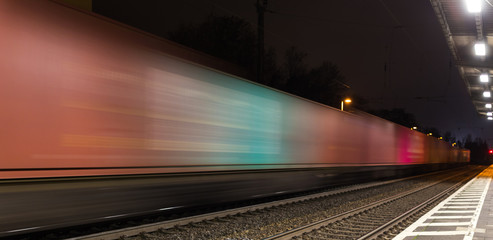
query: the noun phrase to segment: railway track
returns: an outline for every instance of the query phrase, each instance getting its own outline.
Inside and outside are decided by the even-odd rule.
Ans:
[[[311,195],[224,211],[140,226],[79,237],[73,239],[180,239],[188,237],[214,239],[289,239],[299,237],[306,239],[319,239],[323,237],[340,236],[332,239],[342,239],[363,237],[367,239],[397,230],[396,224],[404,225],[400,219],[407,218],[420,211],[424,212],[433,202],[438,200],[461,185],[465,180],[460,181],[456,179],[456,183],[451,185],[451,179],[465,173],[460,172],[451,177],[449,172],[440,176],[433,174],[428,175],[425,180],[416,181],[412,178],[362,185]],[[325,213],[325,217],[315,216],[320,203],[330,201],[332,210]],[[257,225],[261,234],[257,234],[251,237],[249,226],[252,221],[266,221]],[[420,207],[410,207],[434,197],[436,198]],[[411,190],[396,193],[394,189],[401,189],[406,186]],[[307,213],[298,213],[298,208],[312,210]],[[477,173],[480,169],[473,169],[472,172]],[[285,213],[294,213],[289,216],[284,216]],[[411,205],[409,201],[413,201],[417,204]],[[378,195],[380,199],[371,199]],[[383,224],[391,221],[395,224]],[[473,174],[469,173],[468,180]],[[442,176],[449,175],[448,179]],[[317,219],[314,224],[312,219]],[[420,197],[415,197],[419,193]]]
[[[243,214],[251,214],[256,211],[261,211],[265,209],[274,208],[290,204],[293,204],[309,200],[339,195],[347,193],[354,192],[395,183],[412,179],[417,177],[410,177],[408,178],[362,184],[332,190],[314,194],[270,202],[232,209],[183,218],[167,221],[160,222],[122,229],[87,235],[85,236],[69,238],[73,240],[108,239],[116,239],[126,235],[128,237],[140,235],[144,232],[162,231],[164,229],[169,229],[178,226],[184,226],[205,221],[216,220],[223,218],[229,218],[236,215]],[[425,174],[429,176],[433,174]]]
[[[389,239],[404,229],[407,224],[400,224],[406,221],[410,221],[413,216],[419,216],[435,205],[432,205],[460,188],[469,178],[464,179],[448,187],[437,194],[435,188],[441,189],[444,186],[450,185],[446,181],[457,176],[453,176],[440,182],[433,183],[422,188],[404,192],[388,198],[375,202],[369,204],[313,223],[266,238],[264,240],[305,239],[375,239],[378,237],[381,239]]]

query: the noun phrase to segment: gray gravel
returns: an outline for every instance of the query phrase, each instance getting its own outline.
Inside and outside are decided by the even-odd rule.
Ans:
[[[313,222],[362,206],[374,201],[381,199],[428,184],[438,177],[436,176],[430,176],[422,179],[415,179],[403,182],[399,182],[379,187],[341,194],[334,196],[326,197],[265,209],[208,221],[181,226],[170,229],[161,229],[158,231],[150,233],[142,233],[138,236],[132,237],[126,237],[122,236],[121,239],[143,240],[166,239],[176,240],[195,239],[227,239],[234,240],[261,239]]]
[[[382,225],[404,213],[423,202],[424,202],[433,197],[438,193],[443,191],[455,184],[453,181],[447,181],[445,182],[423,190],[418,193],[420,194],[412,194],[386,204],[383,206],[374,208],[370,210],[345,219],[345,220],[336,222],[315,230],[295,239],[314,239],[358,239],[375,228],[366,228],[369,222],[377,226]]]

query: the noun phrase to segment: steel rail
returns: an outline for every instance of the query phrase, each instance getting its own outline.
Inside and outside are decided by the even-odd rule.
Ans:
[[[399,179],[390,180],[382,182],[370,183],[354,185],[352,186],[320,193],[304,196],[264,203],[238,208],[220,211],[211,213],[171,220],[137,226],[98,233],[76,237],[70,238],[67,240],[90,240],[113,239],[118,239],[122,236],[126,236],[129,237],[138,235],[143,232],[152,232],[157,231],[160,229],[167,229],[192,223],[196,223],[207,220],[211,220],[248,212],[299,202],[319,198],[357,191],[399,182],[410,180],[412,179],[442,173],[440,172],[436,172]]]
[[[330,224],[347,218],[369,210],[380,206],[385,204],[421,191],[439,184],[457,176],[461,175],[463,173],[458,173],[460,174],[453,175],[431,184],[422,187],[417,189],[411,190],[380,200],[374,202],[361,207],[344,212],[312,223],[307,225],[295,228],[288,231],[271,236],[263,239],[266,240],[282,240],[291,239],[295,237],[298,237],[304,234],[328,225]],[[454,185],[462,184],[465,180],[464,180]],[[467,178],[468,181],[470,178]]]
[[[471,178],[467,178],[445,190],[424,202],[418,205],[388,222],[374,230],[357,239],[359,240],[374,239],[394,227],[398,224],[407,219],[411,217],[432,204],[437,201],[460,188],[464,182],[472,180]]]

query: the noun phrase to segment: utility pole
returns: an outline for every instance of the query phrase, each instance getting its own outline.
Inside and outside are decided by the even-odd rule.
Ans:
[[[263,78],[264,56],[264,14],[266,10],[267,4],[267,0],[257,0],[256,4],[258,17],[257,28],[258,42],[257,55],[258,53],[257,60],[257,82],[261,83],[263,82]]]

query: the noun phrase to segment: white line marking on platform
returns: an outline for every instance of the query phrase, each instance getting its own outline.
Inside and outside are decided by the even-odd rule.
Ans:
[[[476,206],[480,203],[448,203],[443,206]]]
[[[395,237],[392,239],[401,240],[407,237],[426,236],[451,236],[464,235],[464,240],[472,240],[475,231],[480,232],[486,231],[483,229],[476,229],[476,227],[483,204],[490,185],[491,179],[490,177],[486,178],[475,177],[446,199],[440,203]],[[420,227],[425,229],[430,226],[441,227],[450,227],[456,226],[455,231],[413,231]],[[470,221],[464,222],[432,222],[435,220],[450,220],[452,219],[461,220],[467,219]],[[437,214],[459,214],[463,216],[432,216]],[[475,208],[475,210],[451,210],[454,209],[463,209],[465,208]],[[481,176],[487,169],[480,174],[477,176]],[[469,214],[466,216],[462,215],[464,214]],[[480,189],[481,194],[478,194]]]
[[[473,210],[457,211],[446,211],[448,210],[442,211],[438,210],[433,214],[456,214],[454,213],[461,214],[470,213],[474,213],[477,211]]]
[[[479,202],[479,200],[475,199],[473,200],[450,200],[449,202],[455,203],[457,202],[468,203],[475,202]]]
[[[470,224],[470,222],[446,222],[442,223],[432,222],[433,223],[428,223],[427,226],[469,226]]]
[[[427,218],[430,219],[464,219],[469,218],[470,220],[471,216],[431,216]]]
[[[413,236],[445,236],[460,235],[464,235],[468,233],[468,231],[428,231],[426,232],[411,232],[405,235],[407,236],[404,237]],[[392,239],[394,240],[399,239],[405,239],[396,237]]]
[[[481,210],[484,203],[484,200],[489,189],[490,184],[491,182],[491,178],[488,178],[486,181],[483,177],[481,180],[481,182],[487,181],[486,182],[484,188],[483,193],[481,197],[480,202],[472,220],[472,225],[469,229],[469,233],[464,237],[464,240],[472,240],[474,235]]]
[[[448,209],[457,209],[472,208],[476,208],[477,206],[477,205],[472,207],[470,206],[463,205],[461,206],[442,206],[444,207],[440,209],[440,212],[443,208],[444,211]]]

